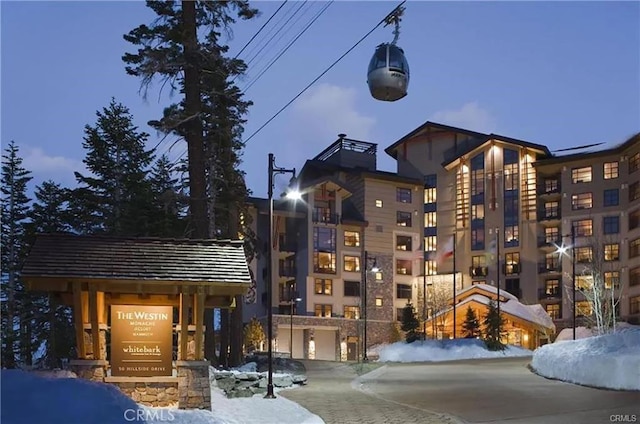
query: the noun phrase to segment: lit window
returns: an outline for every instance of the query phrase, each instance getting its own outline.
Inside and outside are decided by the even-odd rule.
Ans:
[[[360,317],[360,308],[357,306],[344,306],[344,317],[347,319],[359,319]]]
[[[562,317],[561,310],[560,306],[562,305],[555,303],[557,304],[548,304],[544,307],[546,311],[552,319],[561,319]]]
[[[326,295],[332,295],[332,280],[330,279],[315,279],[315,294]]]
[[[383,306],[383,298],[379,297],[376,297],[375,301],[375,305],[378,306],[378,307]]]
[[[425,228],[429,228],[436,227],[437,221],[437,216],[436,212],[426,212],[424,215],[425,224]]]
[[[575,250],[575,259],[577,263],[591,263],[593,260],[593,251],[591,247],[590,246],[587,246],[583,247],[576,247]]]
[[[396,237],[396,250],[403,251],[412,251],[412,237],[410,236],[398,235]]]
[[[572,169],[572,181],[574,184],[579,183],[586,183],[592,181],[592,169],[589,165],[589,167],[585,167],[577,168]]]
[[[573,225],[575,236],[580,237],[587,237],[593,235],[593,223],[591,219],[585,220],[573,221]]]
[[[593,204],[593,198],[592,193],[582,193],[578,194],[572,194],[572,210],[588,209],[592,208]]]
[[[409,227],[413,226],[412,225],[411,213],[409,212],[398,211],[397,214],[397,226]]]
[[[608,179],[613,179],[618,178],[619,174],[619,165],[617,161],[615,162],[605,162],[603,166],[603,177],[605,180]]]
[[[375,280],[378,281],[383,281],[383,273],[381,272],[376,272],[374,276]]]
[[[314,315],[317,317],[328,317],[328,318],[332,316],[332,305],[322,304],[316,304],[314,307]]]
[[[591,316],[592,312],[591,303],[588,301],[578,301],[580,302],[576,302],[576,315],[579,316]]]
[[[360,270],[360,257],[358,256],[344,256],[344,271],[349,272],[359,272]]]
[[[619,244],[615,243],[616,244],[605,244],[604,247],[604,260],[607,261],[615,261],[619,260]]]
[[[401,275],[412,275],[412,260],[397,259],[396,262],[396,274]]]
[[[604,272],[604,285],[606,289],[620,289],[619,272],[617,271],[606,271],[608,272]]]
[[[426,275],[436,275],[437,273],[437,262],[433,260],[429,260],[425,261],[425,271]]]
[[[629,159],[629,172],[630,174],[640,169],[640,152],[633,154]]]
[[[378,199],[378,200],[375,201],[375,204],[377,208],[382,208],[383,206],[383,201]]]
[[[352,247],[356,247],[360,246],[360,236],[359,232],[355,231],[345,231],[344,234],[344,245],[347,246]]]
[[[424,241],[425,251],[431,252],[435,252],[437,247],[437,237],[435,236],[426,236],[425,238],[424,236]]]
[[[396,198],[397,202],[404,203],[411,203],[412,199],[411,193],[411,189],[407,188],[400,188],[400,187],[396,189]]]

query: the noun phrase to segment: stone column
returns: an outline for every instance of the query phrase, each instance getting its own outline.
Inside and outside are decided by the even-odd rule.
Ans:
[[[209,376],[209,367],[210,365],[208,361],[176,361],[178,377],[178,392],[179,398],[178,405],[179,409],[204,409],[211,410],[211,390]]]
[[[107,351],[106,334],[109,329],[106,324],[99,324],[99,331],[100,353],[99,357],[94,356],[93,349],[93,340],[91,328],[91,324],[84,324],[83,327],[84,343],[84,347],[86,355],[86,359],[99,359],[106,360],[107,356]]]
[[[103,382],[107,373],[108,362],[105,360],[83,360],[78,359],[69,361],[68,369],[73,372],[80,378],[99,382]]]
[[[191,361],[195,360],[195,333],[196,325],[189,325],[188,328],[187,354],[187,360]],[[177,347],[178,349],[178,354],[177,358],[181,358],[180,354],[181,348],[181,328],[179,324],[175,327],[178,337]],[[204,359],[204,342],[202,346],[201,354]],[[204,325],[203,327],[203,333],[204,331]]]
[[[303,332],[303,358],[305,359],[309,359],[309,348],[310,334],[310,330],[308,329],[304,329]]]

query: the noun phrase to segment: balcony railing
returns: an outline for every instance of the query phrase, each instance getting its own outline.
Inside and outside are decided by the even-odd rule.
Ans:
[[[484,266],[479,266],[481,267],[470,267],[469,270],[469,275],[472,277],[486,277],[488,274],[488,267]]]
[[[562,239],[559,235],[557,236],[539,236],[537,239],[538,247],[553,247],[558,246],[562,244]]]
[[[279,270],[279,276],[282,277],[295,277],[296,275],[296,268],[291,266],[287,266],[289,267],[280,267]]]
[[[538,266],[538,272],[540,273],[561,272],[562,270],[562,265],[559,263],[539,263]]]
[[[316,210],[312,212],[312,219],[314,223],[319,223],[332,224],[337,225],[340,221],[340,217],[338,214],[332,213],[327,210]]]
[[[513,275],[520,274],[521,270],[521,267],[519,263],[515,263],[517,264],[503,264],[502,269],[504,275]]]
[[[555,220],[560,219],[560,209],[558,208],[555,208],[551,209],[543,209],[538,211],[539,221]]]
[[[539,300],[550,299],[560,299],[562,296],[560,288],[555,288],[551,289],[538,289],[538,298]]]

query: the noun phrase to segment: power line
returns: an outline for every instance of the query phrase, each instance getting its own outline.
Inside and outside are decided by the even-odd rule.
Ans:
[[[249,45],[260,33],[266,26],[278,13],[284,6],[286,4],[288,0],[285,0],[280,6],[269,18],[260,28],[251,38],[234,57],[234,60],[238,58],[238,57]]]
[[[246,93],[252,85],[256,83],[279,59],[313,24],[327,9],[335,0],[332,0],[326,4],[306,26],[285,48],[281,50],[277,56],[269,63],[267,67],[262,70],[257,77],[246,86],[242,91]]]
[[[316,82],[330,70],[349,53],[354,49],[372,33],[381,25],[386,22],[387,18],[391,15],[407,1],[405,0],[375,26],[366,34],[344,53],[316,78],[286,104],[250,136],[244,140],[244,144],[245,144],[256,135],[282,112],[303,94]]]

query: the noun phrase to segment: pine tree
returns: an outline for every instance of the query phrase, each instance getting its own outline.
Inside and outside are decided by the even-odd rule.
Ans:
[[[76,230],[83,233],[105,233],[110,235],[143,236],[150,235],[149,223],[153,214],[151,185],[147,178],[148,167],[153,160],[152,152],[144,149],[148,134],[139,131],[133,124],[133,118],[128,108],[112,99],[109,105],[96,113],[97,119],[95,126],[86,125],[83,146],[87,151],[84,162],[93,176],[84,176],[77,171],[75,174],[79,187],[73,191],[72,206],[76,219]]]
[[[504,321],[502,317],[499,313],[495,301],[491,300],[488,305],[488,309],[483,321],[484,327],[484,340],[486,345],[489,350],[504,350],[506,346],[502,342],[501,340],[504,335],[503,326],[504,328]]]
[[[154,219],[152,220],[151,229],[152,234],[159,236],[174,237],[184,237],[186,232],[185,211],[185,203],[180,188],[180,183],[173,170],[171,162],[166,155],[162,155],[156,161],[150,173],[149,179],[153,196]]]
[[[229,81],[231,77],[243,73],[246,67],[242,60],[225,58],[228,47],[220,43],[220,28],[230,32],[230,25],[235,22],[233,11],[242,19],[250,19],[257,15],[257,10],[250,7],[247,1],[232,0],[223,2],[199,1],[166,2],[148,1],[147,5],[159,16],[152,26],[141,25],[124,36],[125,40],[139,47],[137,53],[126,53],[123,57],[128,74],[140,77],[145,91],[156,76],[170,85],[172,90],[179,89],[184,96],[182,101],[166,108],[162,120],[150,123],[167,134],[173,133],[186,140],[188,155],[190,216],[193,227],[192,238],[236,237],[240,212],[246,195],[242,174],[237,170],[243,121],[242,117],[249,105],[241,100],[242,93]],[[236,298],[231,351],[234,363],[241,358],[242,331],[241,312],[242,302]],[[212,359],[215,355],[212,342],[214,335],[212,310],[206,310],[205,356]],[[221,339],[229,334],[227,311],[222,311]],[[223,192],[232,200],[219,206],[218,194],[221,183]],[[225,211],[219,220],[217,214],[221,208]],[[218,223],[232,220],[224,228]],[[226,356],[226,349],[221,349],[221,355]]]
[[[34,347],[39,348],[43,342],[45,347],[44,360],[45,364],[50,368],[61,367],[61,358],[72,358],[75,342],[75,337],[73,317],[71,308],[63,304],[58,296],[53,292],[46,295],[36,295],[35,304],[40,307],[33,308],[32,326],[35,340]],[[46,233],[67,232],[71,230],[71,218],[68,206],[70,195],[70,190],[63,188],[58,184],[50,180],[44,182],[35,189],[35,200],[31,209],[29,228],[30,238],[37,233]]]
[[[27,185],[32,178],[31,173],[22,166],[23,159],[19,155],[19,149],[12,140],[5,150],[2,158],[1,195],[1,248],[0,255],[1,259],[2,307],[2,363],[4,367],[13,368],[17,365],[16,355],[25,353],[19,343],[24,337],[20,330],[25,329],[20,316],[16,313],[23,310],[24,293],[19,271],[26,253],[27,246],[26,239],[26,225],[28,221],[29,205],[30,200],[27,195]],[[30,355],[21,359],[28,364],[31,359]]]
[[[463,333],[465,338],[475,338],[480,336],[481,334],[479,321],[474,310],[470,306],[467,308],[465,320],[462,325]]]
[[[407,303],[407,305],[403,308],[402,323],[401,328],[405,333],[405,339],[407,343],[411,343],[419,339],[419,336],[416,330],[419,328],[420,324],[417,317],[414,307],[411,303]]]
[[[260,348],[261,344],[265,342],[266,338],[264,330],[262,326],[255,316],[244,328],[244,343],[246,348],[249,353]]]

